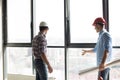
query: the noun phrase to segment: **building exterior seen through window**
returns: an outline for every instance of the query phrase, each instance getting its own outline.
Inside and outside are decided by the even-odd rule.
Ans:
[[[109,0],[109,25],[110,29],[109,27],[110,30],[109,30],[113,38],[113,46],[120,46],[120,36],[118,35],[120,27],[119,26],[119,21],[120,17],[119,13],[120,15],[120,10],[117,9],[120,7],[119,2],[120,4],[120,1],[117,1]]]
[[[31,41],[31,36],[30,25],[31,21],[30,23],[31,19],[31,11],[30,7],[31,9],[30,5],[30,3],[31,5],[30,0],[7,0],[7,18],[8,18],[7,22],[8,22],[7,24],[8,28],[7,26],[8,31],[7,29],[8,41],[10,43],[27,43]]]
[[[34,17],[36,22],[35,23],[35,35],[38,34],[39,29],[39,25],[41,21],[45,21],[48,25],[49,29],[47,36],[46,35],[48,42],[48,46],[64,46],[64,0],[35,0],[35,11],[36,11],[34,15],[36,16]]]
[[[103,11],[102,10],[102,1],[100,0],[83,0],[85,1],[81,0],[70,0],[70,35],[71,33],[70,38],[70,42],[73,43],[95,43],[97,39],[97,35],[95,30],[93,26],[92,27],[93,20],[97,17],[102,16]]]

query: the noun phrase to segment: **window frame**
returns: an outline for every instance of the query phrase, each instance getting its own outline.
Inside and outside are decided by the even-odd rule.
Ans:
[[[96,43],[71,43],[71,39],[70,30],[70,15],[68,14],[69,17],[67,21],[68,27],[67,25],[68,29],[68,33],[67,31],[68,35],[68,39],[67,37],[68,41],[67,39],[68,42],[67,43],[70,48],[74,47],[79,48],[93,48],[94,47]],[[102,0],[102,5],[103,3],[102,7],[103,11],[103,16],[107,22],[108,23],[108,1],[104,0]],[[108,24],[106,25],[105,24],[105,28],[108,32],[109,29],[109,26]],[[70,13],[70,5],[68,5],[68,13]],[[108,27],[106,27],[107,26],[108,26]]]
[[[48,46],[48,48],[64,48],[65,64],[65,80],[67,80],[67,59],[68,49],[71,48],[92,48],[94,47],[96,43],[70,43],[70,36],[71,38],[70,33],[70,18],[69,14],[70,14],[69,0],[64,0],[64,44],[66,45],[62,46]],[[2,3],[3,4],[2,7],[2,20],[3,36],[3,53],[7,54],[4,52],[6,51],[6,47],[30,47],[32,46],[31,42],[29,43],[8,43],[7,38],[8,34],[7,36],[7,0],[3,0]],[[108,32],[109,30],[109,2],[108,4],[109,0],[102,0],[103,12],[103,16],[107,22],[108,23],[105,27]],[[31,27],[30,25],[31,31],[31,40],[32,42],[34,31],[34,14],[33,16],[34,12],[34,0],[31,0],[31,24],[30,22]],[[3,75],[5,80],[6,76],[6,60],[5,60],[3,62],[4,66],[3,64],[4,69],[3,70],[4,74]],[[113,46],[113,48],[120,48],[120,46]],[[34,65],[33,67],[33,75],[34,73]],[[4,60],[5,58],[5,57],[4,55]],[[33,61],[33,58],[32,59]]]

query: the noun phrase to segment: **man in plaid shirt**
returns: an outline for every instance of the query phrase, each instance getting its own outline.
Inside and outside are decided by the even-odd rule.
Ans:
[[[39,27],[40,31],[38,34],[39,35],[37,35],[33,38],[32,45],[32,51],[35,58],[34,63],[36,71],[36,80],[47,80],[47,75],[46,64],[48,69],[48,70],[51,74],[53,71],[53,70],[48,60],[46,55],[47,49],[47,44],[46,35],[49,28],[48,27],[46,23],[47,22],[41,22]]]

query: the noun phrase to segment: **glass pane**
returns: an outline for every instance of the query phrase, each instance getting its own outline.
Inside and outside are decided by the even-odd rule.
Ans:
[[[22,74],[29,75],[27,74],[31,75],[32,73],[32,53],[31,48],[24,48],[26,47],[22,48],[16,47],[17,48],[9,47],[8,47],[6,51],[7,57],[7,71],[8,69],[7,73],[10,74]]]
[[[68,72],[67,70],[68,76],[68,80],[84,80],[85,79],[79,79],[80,77],[79,75],[78,75],[81,70],[83,70],[93,67],[97,66],[96,65],[96,56],[93,52],[93,54],[87,54],[83,56],[81,55],[82,53],[81,54],[82,50],[81,48],[79,49],[68,49],[67,58],[68,58],[67,61],[67,68]],[[97,75],[95,75],[93,74],[95,73],[88,75],[89,76],[86,76],[90,78],[91,76],[90,75],[92,75],[93,76],[94,75],[94,77],[93,78]],[[85,80],[88,80],[86,78]],[[95,79],[91,79],[94,80],[95,80]],[[82,78],[82,75],[81,77]]]
[[[67,58],[68,56],[67,63],[68,68],[67,66],[68,72],[67,71],[68,75],[68,80],[87,80],[91,79],[92,80],[96,80],[97,78],[97,77],[98,72],[96,71],[92,71],[94,72],[87,73],[83,75],[80,75],[79,77],[78,73],[82,70],[89,69],[87,68],[95,67],[96,65],[96,56],[93,52],[93,54],[87,54],[83,56],[81,56],[81,50],[83,49],[68,49],[68,51]],[[111,67],[110,76],[110,80],[119,80],[120,78],[120,73],[119,75],[120,69],[120,64],[116,65],[115,65]],[[117,49],[113,49],[113,61],[117,59],[120,59],[120,50],[119,48]]]
[[[8,35],[7,33],[8,36],[8,42],[11,43],[23,43],[30,42],[31,40],[30,33],[31,35],[30,26],[30,1],[32,0],[7,0],[7,8],[8,12],[7,10],[8,15],[7,13],[8,17],[8,25],[7,23],[8,28],[7,26],[8,32],[7,31]]]
[[[36,10],[35,14],[36,12],[35,16],[36,14],[35,22],[36,20],[35,27],[36,25],[35,30],[35,34],[38,34],[39,29],[39,25],[41,21],[46,21],[49,27],[49,30],[47,36],[48,41],[48,45],[53,46],[63,46],[64,44],[64,0],[34,0],[36,1],[35,4]]]
[[[113,60],[120,59],[120,49],[119,48],[115,49],[117,48],[113,48],[113,52],[112,50],[113,56]]]
[[[56,80],[65,80],[65,62],[64,49],[60,48],[48,48],[48,52],[47,53],[48,59],[50,62],[50,63],[52,66],[54,70],[52,71],[54,72],[48,75],[50,77],[54,77],[55,79]]]
[[[112,66],[110,74],[110,80],[120,80],[120,64],[118,65]]]
[[[116,65],[115,65],[111,67],[110,78],[110,80],[119,80],[120,78],[120,64]],[[113,48],[113,60],[120,59],[120,49],[118,47],[117,49]]]
[[[76,80],[90,80],[88,79],[93,80],[97,80],[97,73],[99,72],[96,71],[92,71],[94,72],[86,73],[88,74],[79,75],[79,79]]]
[[[119,33],[119,28],[120,30],[119,26],[120,12],[119,8],[120,6],[120,1],[118,0],[117,1],[109,0],[109,22],[110,26],[109,24],[110,29],[109,27],[110,31],[110,32],[112,36],[113,42],[113,46],[120,46],[120,37],[118,33]]]
[[[101,17],[102,15],[102,0],[70,0],[70,28],[71,40],[70,38],[72,44],[73,43],[95,43],[97,39],[97,36],[96,31],[95,31],[93,26],[92,25],[93,22],[96,17]]]

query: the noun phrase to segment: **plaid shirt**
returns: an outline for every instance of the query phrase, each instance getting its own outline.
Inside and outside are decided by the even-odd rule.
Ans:
[[[47,43],[46,36],[42,33],[39,32],[38,35],[37,35],[33,38],[32,45],[32,51],[35,58],[36,59],[41,59],[40,55],[46,53],[47,51]]]

